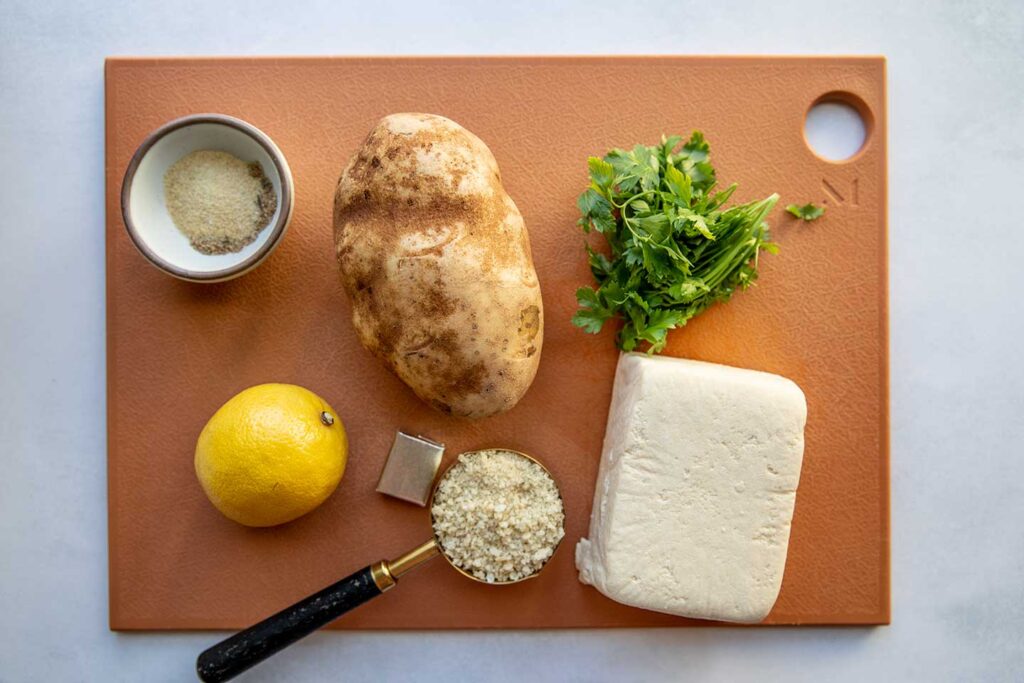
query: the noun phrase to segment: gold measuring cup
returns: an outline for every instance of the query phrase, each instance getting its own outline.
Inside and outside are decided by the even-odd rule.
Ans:
[[[509,585],[536,577],[551,558],[532,574],[515,580],[488,582],[458,567],[444,552],[437,536],[434,520],[431,515],[432,537],[426,542],[392,560],[382,560],[364,568],[252,626],[220,642],[201,653],[197,660],[197,675],[205,683],[217,683],[231,679],[358,606],[394,587],[399,578],[438,555],[444,557],[455,570],[472,580],[491,585]],[[460,455],[441,475],[431,493],[428,510],[432,509],[434,497],[440,485],[463,456],[472,456],[484,451],[472,451]],[[511,449],[493,448],[485,451],[502,451],[525,458],[536,464],[555,482],[553,477],[544,465],[531,456]],[[560,542],[552,552],[552,557]]]

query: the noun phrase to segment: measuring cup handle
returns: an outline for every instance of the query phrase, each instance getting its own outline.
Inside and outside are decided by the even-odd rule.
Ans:
[[[289,607],[205,650],[197,659],[197,672],[200,679],[207,683],[217,683],[229,680],[354,608],[383,593],[374,578],[374,567],[368,566]]]

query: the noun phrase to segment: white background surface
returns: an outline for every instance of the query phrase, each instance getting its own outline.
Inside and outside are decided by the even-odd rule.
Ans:
[[[1020,2],[688,2],[570,2],[542,10],[517,2],[274,2],[0,2],[0,681],[189,681],[196,654],[215,639],[209,634],[117,635],[106,628],[103,59],[106,55],[243,54],[797,53],[884,54],[889,58],[892,442],[893,626],[874,629],[729,629],[463,634],[318,634],[254,671],[247,680],[524,680],[557,681],[740,680],[1020,680],[1024,654],[1024,316],[1020,299],[1024,227],[1024,7]]]

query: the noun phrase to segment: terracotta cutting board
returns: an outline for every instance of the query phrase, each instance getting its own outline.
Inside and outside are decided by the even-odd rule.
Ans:
[[[499,589],[468,582],[439,559],[402,581],[401,586],[334,624],[341,628],[529,628],[706,625],[618,605],[577,582],[572,558],[576,540],[585,534],[616,359],[611,329],[594,338],[570,326],[576,287],[589,282],[574,200],[586,184],[586,156],[698,128],[707,134],[722,182],[739,181],[738,201],[780,192],[783,201],[770,219],[782,253],[762,258],[761,282],[673,335],[668,353],[778,373],[794,379],[808,395],[806,451],[783,587],[769,624],[878,624],[889,620],[885,65],[883,58],[422,58],[112,59],[106,64],[107,253],[110,623],[112,629],[231,629],[243,627],[368,563],[402,552],[430,537],[425,510],[374,493],[375,483],[397,427],[448,443],[445,465],[458,451],[501,444],[539,456],[557,476],[567,505],[566,540],[540,579]],[[357,343],[334,265],[331,231],[332,193],[341,168],[380,116],[397,111],[435,112],[459,121],[489,144],[530,231],[545,307],[546,338],[537,380],[519,406],[507,414],[475,423],[448,418],[424,406]],[[117,201],[130,155],[148,132],[175,116],[216,111],[243,118],[270,134],[288,158],[296,181],[294,221],[280,248],[258,270],[229,283],[200,285],[177,281],[153,268],[135,251],[124,230]],[[349,468],[338,491],[316,512],[278,529],[247,529],[226,520],[209,505],[195,479],[192,462],[195,439],[208,417],[230,396],[249,385],[269,381],[298,383],[319,392],[342,414],[352,440]],[[836,164],[819,159],[806,146],[801,127],[810,104],[829,93],[857,104],[869,123],[869,140],[854,160]],[[784,214],[780,206],[809,200],[828,205],[826,217],[806,225]]]

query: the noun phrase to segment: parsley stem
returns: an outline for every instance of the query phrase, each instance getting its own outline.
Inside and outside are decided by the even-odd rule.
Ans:
[[[609,198],[609,202],[616,208],[620,210],[621,213],[630,203],[647,195],[655,193],[655,190],[646,190],[630,197],[620,205],[615,203],[614,199]]]

